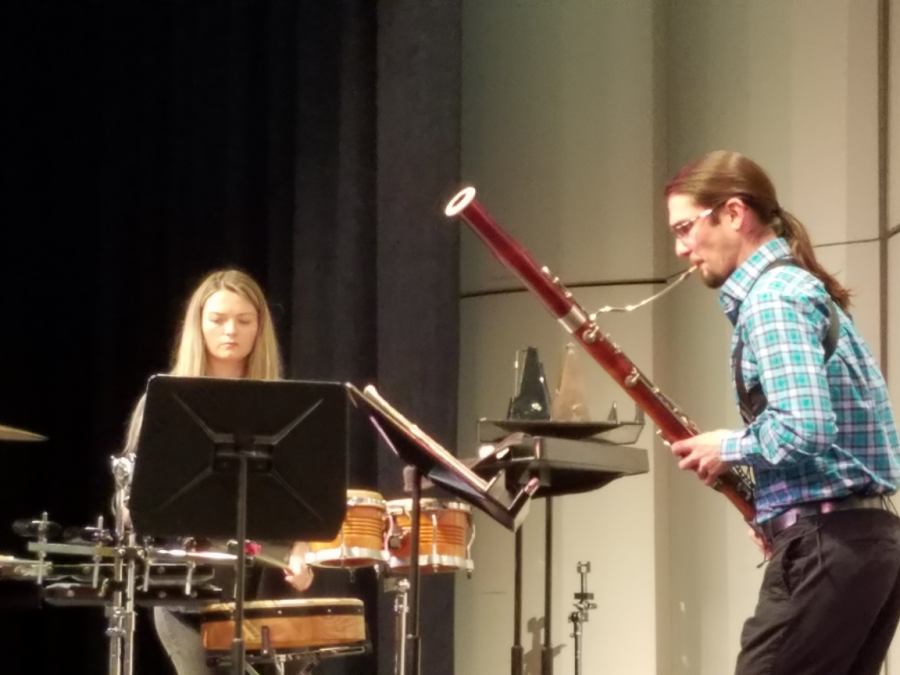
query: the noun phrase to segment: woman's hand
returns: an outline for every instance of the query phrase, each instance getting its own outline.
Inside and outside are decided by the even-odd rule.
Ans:
[[[285,580],[298,591],[306,591],[313,582],[314,575],[313,570],[305,561],[305,555],[308,550],[308,545],[304,542],[295,542],[291,551],[288,564],[290,569],[285,571]]]

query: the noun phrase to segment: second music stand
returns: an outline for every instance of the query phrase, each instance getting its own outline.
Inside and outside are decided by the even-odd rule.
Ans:
[[[409,632],[407,640],[410,675],[418,675],[420,671],[419,608],[419,581],[420,502],[423,476],[458,497],[482,510],[503,526],[515,532],[526,517],[532,494],[540,486],[537,478],[511,488],[513,481],[508,481],[503,470],[488,480],[483,479],[405,417],[379,394],[372,384],[361,390],[348,385],[352,400],[359,406],[364,406],[369,419],[387,445],[404,461],[417,469],[412,484],[412,494],[409,609]]]

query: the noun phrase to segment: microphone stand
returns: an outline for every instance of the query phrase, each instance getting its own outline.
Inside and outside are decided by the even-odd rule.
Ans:
[[[587,575],[590,571],[590,562],[583,563],[579,562],[577,566],[577,570],[581,578],[581,592],[575,594],[576,603],[574,603],[576,610],[570,613],[569,620],[573,625],[573,632],[571,636],[575,641],[575,675],[582,675],[582,651],[583,623],[587,622],[589,610],[597,608],[597,604],[592,602],[594,595],[587,591]]]

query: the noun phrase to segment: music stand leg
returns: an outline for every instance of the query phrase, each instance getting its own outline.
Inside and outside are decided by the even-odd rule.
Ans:
[[[514,639],[511,651],[511,675],[522,675],[524,667],[524,655],[521,641],[522,623],[522,592],[523,540],[522,527],[518,527],[515,534],[515,558],[514,581]]]
[[[552,498],[548,496],[545,500],[546,507],[545,522],[545,586],[544,609],[544,642],[541,655],[541,675],[553,675],[553,652],[551,636],[551,613],[552,591],[552,539],[553,535],[552,512]]]
[[[411,545],[409,605],[409,633],[407,637],[407,661],[408,667],[405,671],[411,675],[419,675],[420,669],[419,601],[420,595],[420,504],[422,488],[422,476],[417,469],[414,474],[412,494],[411,535]]]
[[[248,458],[245,451],[239,451],[238,493],[237,502],[237,540],[238,544],[236,578],[235,619],[235,636],[232,643],[231,654],[233,675],[244,675],[246,667],[246,657],[243,631],[246,561],[246,544],[248,484]]]

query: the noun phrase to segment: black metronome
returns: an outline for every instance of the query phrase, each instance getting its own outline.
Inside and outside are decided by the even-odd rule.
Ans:
[[[542,364],[539,359],[537,349],[531,346],[524,350],[524,362],[520,374],[518,367],[518,357],[521,352],[517,353],[517,365],[518,385],[516,395],[510,399],[507,415],[508,420],[550,420],[550,399]]]

